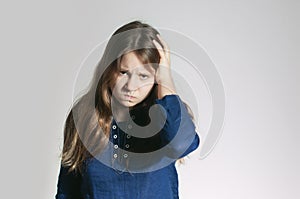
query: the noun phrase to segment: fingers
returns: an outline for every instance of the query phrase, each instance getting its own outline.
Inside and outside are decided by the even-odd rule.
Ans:
[[[156,47],[157,48],[161,58],[164,58],[165,56],[164,50],[163,49],[161,45],[155,40],[153,40],[153,42]]]
[[[163,48],[168,51],[169,49],[167,44],[162,38],[159,33],[158,35],[157,33],[157,36],[162,44],[163,44]]]
[[[160,44],[159,42],[154,39],[153,40],[154,45],[155,45],[158,50],[161,57],[166,57],[167,60],[169,60],[169,48],[167,44],[161,37],[158,33],[157,36],[159,40],[162,43]]]
[[[155,40],[153,38],[153,42],[157,49],[161,51],[163,51],[163,49],[161,45]]]
[[[161,44],[154,39],[153,40],[153,41],[155,45],[159,50],[163,50],[168,51],[169,49],[168,45],[167,44],[161,37],[158,33],[157,36],[157,37],[161,43]],[[163,46],[161,46],[162,43]]]

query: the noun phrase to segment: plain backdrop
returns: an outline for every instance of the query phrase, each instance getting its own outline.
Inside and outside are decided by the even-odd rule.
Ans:
[[[0,39],[1,65],[0,81],[1,95],[1,198],[54,199],[59,166],[59,155],[62,145],[64,119],[71,105],[73,86],[80,64],[93,47],[109,37],[118,27],[132,20],[138,19],[157,27],[164,27],[179,31],[192,38],[204,47],[216,66],[222,78],[226,94],[226,118],[222,135],[213,151],[204,159],[199,159],[197,155],[200,151],[195,151],[185,164],[178,167],[180,181],[179,188],[181,199],[265,199],[300,198],[299,186],[300,182],[300,126],[300,82],[299,7],[299,1],[294,0],[216,1],[135,1],[69,1],[38,1],[1,1],[0,6],[1,35]]]

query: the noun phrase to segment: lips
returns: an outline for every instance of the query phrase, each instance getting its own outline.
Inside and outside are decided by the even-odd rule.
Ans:
[[[137,98],[135,97],[130,95],[126,95],[125,93],[125,97],[131,99]]]

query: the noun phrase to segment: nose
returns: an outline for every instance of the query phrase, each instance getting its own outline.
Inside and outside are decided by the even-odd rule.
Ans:
[[[126,88],[130,91],[134,91],[138,89],[139,84],[138,79],[134,76],[136,75],[132,75],[128,77],[128,79],[126,83]]]

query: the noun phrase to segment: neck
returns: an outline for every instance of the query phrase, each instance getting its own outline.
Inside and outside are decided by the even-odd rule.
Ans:
[[[115,101],[117,100],[112,100],[112,111],[114,119],[118,122],[128,121],[128,118],[130,118],[129,109],[129,107],[126,107],[117,102]]]

